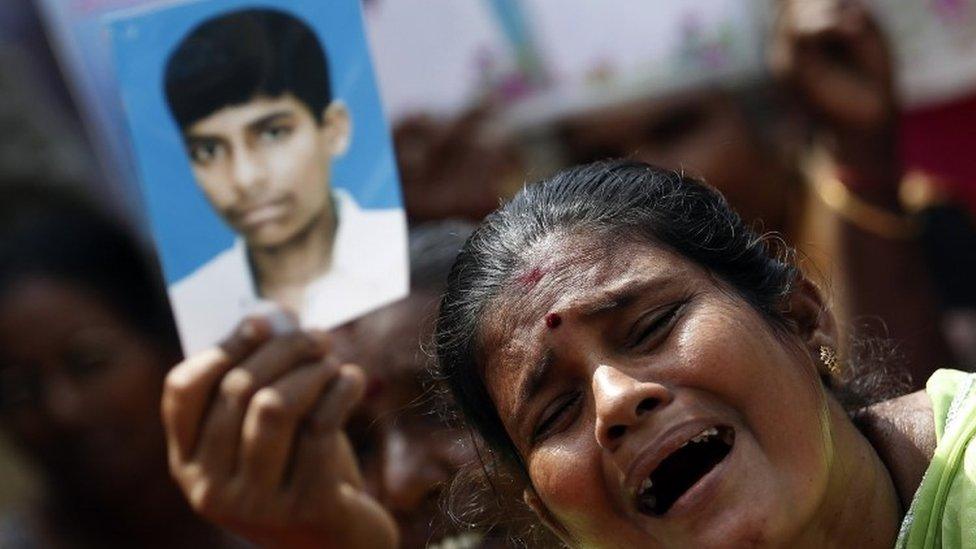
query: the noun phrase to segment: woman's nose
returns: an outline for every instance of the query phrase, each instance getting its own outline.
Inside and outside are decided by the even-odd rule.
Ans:
[[[386,503],[395,512],[407,513],[414,512],[439,491],[450,473],[446,470],[441,461],[428,446],[435,443],[429,437],[422,439],[397,430],[392,430],[387,436],[384,446],[383,475],[383,491],[386,497]]]
[[[671,392],[664,386],[657,383],[638,380],[611,366],[602,365],[593,373],[592,386],[596,407],[596,417],[595,434],[598,444],[607,449],[613,451],[621,444],[625,434],[643,421],[646,414],[670,402],[673,398]]]

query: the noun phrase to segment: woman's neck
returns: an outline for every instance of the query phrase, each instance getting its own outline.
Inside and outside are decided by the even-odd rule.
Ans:
[[[842,421],[832,421],[834,426],[832,474],[823,503],[803,538],[794,547],[840,547],[891,548],[895,541],[903,512],[901,502],[890,472],[871,444],[846,417],[845,413],[835,401],[831,400],[830,413]]]
[[[874,448],[890,472],[903,509],[907,509],[935,452],[936,446],[935,425],[931,400],[925,391],[919,391],[870,406],[858,412],[854,418],[855,423]]]

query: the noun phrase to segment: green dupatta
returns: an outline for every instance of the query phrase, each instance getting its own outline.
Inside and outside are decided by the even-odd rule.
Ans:
[[[926,390],[932,401],[938,444],[932,461],[926,471],[920,486],[904,519],[895,547],[914,549],[976,549],[976,444],[971,444],[976,434],[976,375],[952,370],[938,370],[927,381]]]

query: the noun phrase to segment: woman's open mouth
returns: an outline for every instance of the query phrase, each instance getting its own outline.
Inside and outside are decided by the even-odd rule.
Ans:
[[[667,513],[678,499],[721,462],[730,453],[734,443],[735,433],[731,427],[723,426],[713,426],[704,430],[687,441],[663,460],[640,485],[636,495],[637,509],[642,513],[654,516],[661,516]]]

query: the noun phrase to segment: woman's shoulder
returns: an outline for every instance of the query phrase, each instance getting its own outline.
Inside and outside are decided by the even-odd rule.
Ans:
[[[974,393],[973,389],[976,384],[976,374],[969,372],[947,369],[940,369],[933,373],[926,383],[926,392],[931,400],[937,440],[941,441],[946,431],[961,417],[959,411],[973,408]]]
[[[932,400],[926,391],[918,391],[878,403],[860,410],[853,418],[861,431],[875,449],[891,474],[902,503],[907,507],[920,484],[937,447],[936,426]]]

